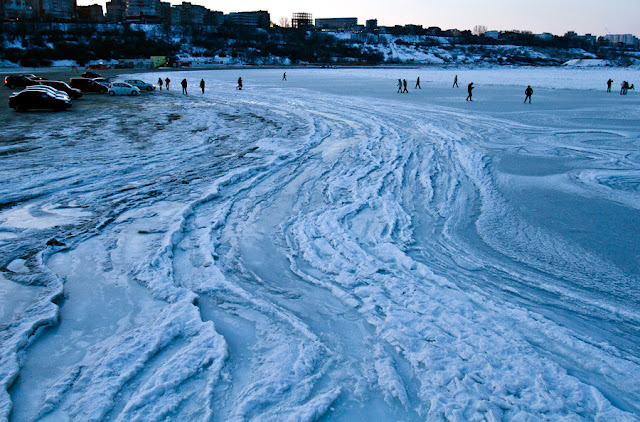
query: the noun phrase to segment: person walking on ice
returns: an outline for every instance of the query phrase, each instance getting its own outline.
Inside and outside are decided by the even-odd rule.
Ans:
[[[455,75],[454,80],[452,87],[452,88],[455,87],[459,87],[458,83],[458,79],[457,75]]]
[[[167,92],[169,89],[169,83],[171,82],[169,78],[167,77],[165,80],[165,84]]]
[[[286,75],[286,71],[285,73],[284,71],[282,81],[287,81]]]
[[[533,93],[533,90],[530,85],[526,88],[525,93],[526,96],[524,102],[525,103],[527,102],[527,98],[529,100],[529,104],[531,104],[531,97]]]
[[[473,82],[472,82],[468,84],[468,95],[466,99],[466,101],[472,101],[472,90],[474,89],[473,84]]]
[[[199,85],[202,91],[202,94],[204,94],[205,90],[205,84],[204,79],[201,79],[200,84],[201,85]]]
[[[628,89],[629,89],[629,85],[627,81],[623,81],[621,85],[621,88],[620,95],[627,95]]]
[[[403,88],[404,88],[402,92],[405,93],[409,93],[408,89],[407,88],[407,83],[406,79],[403,79]]]
[[[607,82],[607,92],[609,93],[611,92],[611,88],[613,81],[610,77]]]
[[[158,82],[159,90],[162,90],[163,82],[161,78],[159,76]]]
[[[420,82],[420,77],[418,77],[416,83],[416,85],[414,89],[421,89]]]
[[[403,88],[402,81],[401,79],[398,79],[398,86],[397,84],[398,88],[397,93],[401,93],[402,91],[402,86]]]
[[[238,79],[238,85],[236,89],[241,90],[242,90],[243,86],[242,79],[240,76]]]
[[[182,93],[185,95],[187,95],[187,83],[186,79],[183,79],[181,82],[182,89]]]

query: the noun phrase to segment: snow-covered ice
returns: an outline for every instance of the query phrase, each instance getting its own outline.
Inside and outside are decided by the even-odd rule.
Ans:
[[[606,80],[640,82],[640,71],[631,69],[401,69],[287,69],[287,82],[281,81],[282,70],[248,69],[136,74],[135,79],[172,78],[172,89],[129,98],[82,99],[66,113],[9,113],[0,132],[0,325],[0,419],[104,421],[208,420],[313,421],[640,420],[640,157],[640,96],[605,92]],[[396,95],[396,79],[407,78],[412,89],[418,75],[423,89]],[[534,86],[533,104],[522,104],[526,85]],[[180,95],[179,82],[186,77],[192,87],[188,96]],[[474,102],[465,102],[467,82],[475,84]],[[195,88],[202,77],[208,83],[205,95]],[[238,75],[243,77],[245,90],[234,89]],[[456,73],[462,88],[450,88]]]

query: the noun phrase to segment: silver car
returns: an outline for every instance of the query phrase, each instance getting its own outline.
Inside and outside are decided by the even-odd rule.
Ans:
[[[124,82],[114,82],[109,85],[108,93],[110,96],[119,95],[128,95],[135,96],[139,94],[140,90],[136,87]]]
[[[56,90],[56,89],[46,85],[30,85],[32,86],[28,86],[23,90],[29,90],[44,91],[49,93],[52,95],[65,101],[70,101],[70,98],[68,94],[62,91]]]
[[[151,91],[155,90],[155,86],[153,85],[140,80],[125,80],[125,83],[127,83],[134,86],[139,88],[142,91]]]

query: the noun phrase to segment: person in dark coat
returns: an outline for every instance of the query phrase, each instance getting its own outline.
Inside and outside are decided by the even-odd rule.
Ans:
[[[205,83],[203,79],[201,79],[200,84],[201,85],[199,85],[202,91],[202,94],[204,94],[205,90]]]
[[[403,88],[404,88],[402,92],[405,93],[409,93],[408,89],[407,88],[407,83],[406,79],[403,79]]]
[[[416,85],[414,89],[421,89],[420,82],[420,77],[418,77],[416,83]]]
[[[528,98],[530,105],[531,103],[531,97],[533,93],[533,90],[530,85],[526,88],[525,92],[526,96],[524,102],[525,104],[527,101]]]
[[[614,80],[610,79],[607,82],[607,92],[611,93],[611,88],[613,81]]]
[[[181,81],[182,91],[184,95],[187,95],[187,83],[186,79],[184,79]]]
[[[159,90],[162,90],[163,82],[161,78],[159,76],[158,82]]]
[[[238,84],[237,88],[238,90],[242,90],[243,86],[242,78],[240,76],[238,79]]]
[[[168,92],[169,89],[169,83],[172,81],[167,77],[165,80],[165,85]]]
[[[286,76],[286,72],[284,72],[283,75],[282,81],[286,81],[287,80]]]
[[[627,95],[627,90],[628,92],[629,85],[627,81],[623,81],[621,85],[621,88],[620,95]]]
[[[468,84],[468,95],[466,99],[466,101],[472,101],[472,90],[474,89],[473,84],[473,82],[472,82]]]
[[[458,83],[458,79],[457,75],[455,75],[454,80],[452,87],[452,88],[455,87],[459,87]]]

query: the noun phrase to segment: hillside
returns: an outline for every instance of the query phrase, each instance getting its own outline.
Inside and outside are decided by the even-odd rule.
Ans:
[[[241,27],[192,27],[161,25],[79,24],[49,24],[5,23],[0,37],[0,65],[49,66],[61,60],[72,61],[82,66],[89,62],[149,57],[153,55],[167,56],[176,61],[190,61],[196,64],[231,64],[286,65],[322,64],[331,65],[352,64],[377,65],[381,64],[462,65],[517,65],[554,66],[564,64],[582,66],[630,66],[640,64],[640,53],[615,49],[607,46],[592,45],[561,39],[551,42],[545,42],[522,36],[503,41],[492,40],[482,37],[448,37],[424,35],[402,35],[363,33],[343,33],[308,31],[280,28],[265,29]]]

